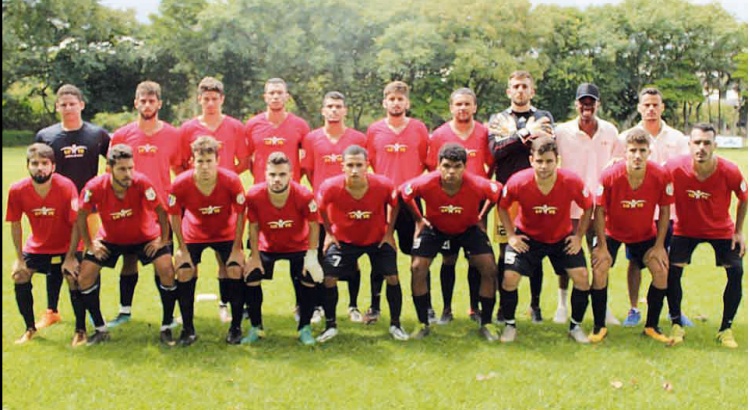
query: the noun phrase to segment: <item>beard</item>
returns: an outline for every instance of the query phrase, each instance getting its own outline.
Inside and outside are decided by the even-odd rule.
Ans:
[[[45,175],[31,175],[32,180],[36,183],[38,184],[42,184],[47,182],[52,177],[52,173]]]

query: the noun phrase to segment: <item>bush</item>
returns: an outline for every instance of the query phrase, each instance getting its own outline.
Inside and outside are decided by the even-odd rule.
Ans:
[[[118,113],[100,112],[95,115],[91,122],[102,127],[108,131],[113,132],[119,128],[137,119],[137,113],[130,111],[132,112],[122,112]]]
[[[2,132],[2,147],[19,146],[26,146],[31,144],[34,140],[35,132],[26,130],[5,130],[5,128]]]

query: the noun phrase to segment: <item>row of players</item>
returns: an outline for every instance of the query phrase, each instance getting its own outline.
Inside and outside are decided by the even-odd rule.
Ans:
[[[404,115],[409,106],[408,87],[397,81],[386,86],[383,103],[388,117],[373,124],[364,140],[372,157],[380,158],[373,163],[373,170],[396,179],[403,179],[403,174],[420,174],[426,165],[435,167],[436,146],[447,141],[456,141],[467,147],[469,155],[468,168],[479,174],[487,172],[494,156],[495,177],[502,182],[517,169],[528,165],[528,142],[539,136],[551,134],[551,115],[530,105],[534,92],[533,80],[527,72],[513,72],[508,81],[508,96],[511,100],[511,108],[491,117],[489,124],[490,132],[472,118],[476,108],[476,98],[470,90],[462,89],[452,93],[450,106],[453,119],[437,130],[430,139],[423,124]],[[599,177],[592,178],[616,152],[616,127],[594,116],[599,105],[598,89],[593,84],[583,84],[576,93],[576,107],[579,117],[556,128],[558,143],[563,154],[562,164],[582,175],[591,189]],[[59,172],[70,175],[80,186],[87,178],[74,172],[91,168],[80,167],[81,162],[92,164],[96,173],[96,153],[105,154],[107,145],[92,125],[81,121],[82,98],[75,87],[63,86],[58,93],[58,110],[62,115],[63,123],[41,131],[37,139],[55,146]],[[135,104],[140,114],[138,121],[117,131],[135,150],[138,169],[150,172],[154,180],[165,174],[169,181],[169,160],[158,154],[161,131],[172,128],[158,119],[158,110],[161,104],[160,91],[155,83],[145,82],[137,88]],[[360,140],[357,132],[345,126],[346,105],[340,93],[329,93],[324,100],[322,112],[327,124],[310,135],[320,134],[318,139],[305,138],[319,143],[303,151],[302,162],[317,160],[307,170],[314,187],[328,171],[340,172],[341,151],[346,134],[354,134]],[[285,111],[283,102],[289,97],[283,80],[273,79],[266,84],[267,112],[251,119],[247,124],[259,123],[264,126],[253,128],[258,141],[255,159],[266,156],[274,149],[288,147],[292,161],[297,157],[299,137],[285,138],[301,119]],[[649,131],[653,159],[664,159],[664,152],[687,149],[687,143],[679,144],[674,131],[661,121],[662,97],[656,90],[647,89],[642,92],[638,110],[643,120],[638,127]],[[198,95],[204,113],[181,128],[188,129],[190,124],[197,124],[203,133],[214,133],[226,139],[225,117],[221,112],[223,89],[220,82],[208,77],[201,82]],[[121,277],[121,310],[118,319],[128,318],[137,275],[136,260],[127,258]],[[455,273],[455,258],[447,257],[441,269],[445,308],[441,319],[451,318],[450,301]],[[410,253],[414,222],[402,208],[396,225],[402,252]],[[469,269],[472,311],[477,311],[479,276],[475,269]],[[542,319],[538,307],[538,293],[531,292],[534,318]],[[379,286],[373,286],[373,307],[379,306]],[[560,302],[564,313],[555,315],[566,318],[564,294],[561,290]],[[225,282],[220,279],[221,299],[226,301]],[[541,269],[539,273],[531,276],[533,286],[538,280],[541,289]],[[235,169],[241,170],[241,155],[232,161]],[[377,317],[378,309],[371,309],[364,318]],[[578,209],[570,212],[576,222],[582,212]],[[350,312],[357,315],[355,296]],[[493,155],[486,155],[487,137]],[[51,297],[48,305],[56,307],[56,300]],[[162,164],[156,173],[154,163]],[[222,147],[233,144],[221,142]],[[325,148],[335,151],[326,154]],[[256,179],[263,178],[255,171]],[[560,285],[567,284],[567,277]]]

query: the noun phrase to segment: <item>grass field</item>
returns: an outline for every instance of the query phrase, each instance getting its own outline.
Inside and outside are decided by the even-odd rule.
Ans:
[[[63,287],[60,305],[63,323],[40,331],[32,342],[18,347],[13,342],[25,329],[17,309],[10,274],[13,255],[9,224],[3,224],[3,382],[3,409],[256,409],[344,409],[400,408],[409,409],[746,409],[748,405],[748,337],[747,278],[743,278],[744,297],[733,327],[740,349],[723,349],[713,342],[721,317],[725,273],[713,266],[713,254],[707,245],[700,246],[684,276],[684,312],[694,318],[706,318],[689,329],[685,345],[669,349],[640,335],[642,328],[610,328],[610,335],[601,345],[580,346],[566,338],[567,327],[550,322],[557,302],[556,281],[547,265],[542,304],[545,322],[534,326],[524,314],[528,301],[528,282],[524,280],[519,293],[519,337],[514,345],[489,344],[478,336],[476,325],[467,319],[468,293],[465,278],[466,263],[461,257],[453,306],[457,320],[446,326],[436,326],[431,337],[421,341],[396,342],[387,335],[387,317],[371,327],[350,323],[346,318],[347,285],[340,286],[339,320],[340,336],[326,344],[307,349],[298,343],[292,314],[293,300],[286,262],[278,266],[274,281],[264,283],[264,322],[269,337],[256,346],[228,346],[223,340],[228,327],[218,321],[216,302],[196,302],[196,326],[200,340],[190,348],[163,348],[157,340],[161,309],[150,266],[142,270],[134,301],[133,321],[113,330],[111,341],[102,345],[72,349],[69,344],[74,330],[67,286]],[[27,176],[23,148],[3,148],[3,199],[11,183]],[[610,279],[610,306],[621,320],[628,309],[623,254]],[[115,317],[118,309],[118,269],[102,271],[102,310],[107,318]],[[197,293],[218,293],[213,255],[204,255]],[[45,279],[39,274],[33,279],[36,317],[46,308]],[[416,318],[408,285],[404,286],[404,325],[409,332],[416,327]],[[747,176],[747,150],[720,152],[739,163]],[[437,261],[433,266],[433,302],[438,310],[441,306]],[[369,281],[364,279],[358,302],[363,311],[369,304]],[[398,256],[402,282],[409,283],[408,259]],[[584,326],[590,331],[592,318],[589,308]],[[645,274],[643,296],[649,279]],[[664,318],[661,327],[670,327]]]

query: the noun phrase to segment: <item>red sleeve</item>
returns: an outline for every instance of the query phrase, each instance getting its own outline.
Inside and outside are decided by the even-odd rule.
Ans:
[[[747,202],[748,199],[747,194],[747,184],[741,172],[737,166],[732,164],[729,168],[728,177],[728,181],[730,189],[732,189],[740,202]]]
[[[8,197],[6,212],[6,222],[15,222],[20,221],[22,217],[22,213],[21,206],[19,199],[19,192],[15,187],[11,187]]]
[[[259,219],[256,205],[255,201],[251,197],[251,190],[249,190],[245,196],[246,212],[246,219],[251,223],[257,223]]]
[[[111,140],[110,139],[109,149],[114,146],[121,143],[124,143],[124,138],[122,134],[122,128],[120,128],[113,134]]]
[[[570,184],[575,187],[575,191],[573,192],[576,204],[584,210],[589,209],[593,207],[593,199],[591,194],[582,179],[578,178],[573,178],[574,184]]]
[[[191,140],[189,130],[184,123],[179,129],[181,164],[184,169],[189,169],[192,165],[192,159]]]
[[[595,202],[596,206],[602,207],[606,207],[610,193],[609,180],[609,173],[605,171],[601,176],[597,190],[595,194]]]
[[[234,133],[235,140],[236,144],[236,152],[235,154],[238,159],[243,159],[249,157],[249,151],[245,134],[245,128],[243,124],[238,120],[236,120],[236,129]]]
[[[308,175],[309,179],[312,180],[312,174],[314,167],[314,162],[313,141],[312,134],[308,132],[305,136],[302,141],[302,149],[305,155],[300,159],[300,164],[303,174]]]
[[[658,202],[659,206],[671,205],[671,204],[675,203],[674,190],[674,185],[670,174],[665,169],[661,168],[660,183],[660,194]]]
[[[252,118],[248,122],[245,127],[245,138],[248,156],[252,155],[254,152],[254,144],[252,136],[253,123]]]
[[[375,124],[374,124],[367,128],[366,139],[366,148],[368,152],[368,158],[370,165],[373,169],[375,168],[376,158],[376,148],[374,142],[374,138],[375,132],[374,128]]]
[[[437,163],[437,159],[440,147],[441,137],[434,135],[429,139],[428,147],[428,151],[425,164],[427,167],[428,171],[432,171],[436,169]]]
[[[485,193],[487,197],[490,202],[495,203],[499,200],[502,190],[502,184],[496,181],[487,180],[480,177],[476,179],[478,179],[483,185]]]
[[[303,216],[309,221],[315,222],[318,221],[318,206],[313,194],[306,188],[302,186],[301,193],[300,210]]]
[[[245,207],[245,194],[243,185],[240,178],[233,173],[230,181],[231,187],[230,187],[232,194],[234,198],[232,205],[235,212],[240,212],[244,211]]]
[[[497,205],[502,208],[507,210],[516,200],[516,183],[512,177],[506,184],[503,188],[500,199]]]
[[[77,218],[78,208],[79,210],[78,193],[75,184],[71,181],[66,181],[65,185],[67,188],[67,195],[70,200],[69,219],[70,222],[75,222]]]
[[[422,185],[419,182],[419,177],[407,181],[399,187],[398,191],[402,198],[404,202],[408,202],[413,201],[415,197],[419,196],[418,193]]]
[[[79,203],[81,208],[87,211],[92,212],[95,206],[100,200],[101,194],[100,189],[93,183],[99,180],[96,178],[89,181],[84,187],[84,188],[80,194]]]
[[[171,215],[182,215],[182,206],[177,197],[181,197],[180,186],[176,184],[177,180],[176,179],[169,189],[169,193],[167,199],[167,212]]]
[[[161,202],[160,195],[157,195],[156,191],[151,182],[147,178],[143,178],[138,185],[138,187],[143,194],[145,198],[144,202],[147,209],[154,210],[160,205],[165,206]]]
[[[426,126],[422,123],[419,130],[418,134],[420,137],[418,148],[419,156],[424,168],[428,167],[427,166],[428,145],[429,139],[429,132]]]

